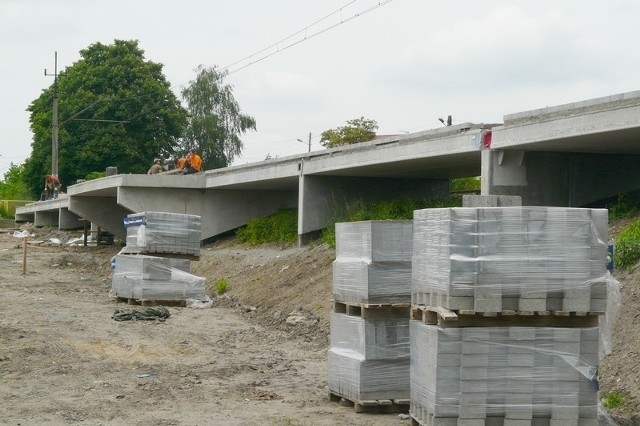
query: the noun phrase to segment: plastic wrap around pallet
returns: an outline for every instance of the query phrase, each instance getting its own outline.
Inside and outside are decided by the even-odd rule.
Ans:
[[[582,328],[524,327],[485,327],[443,328],[411,320],[411,389],[412,415],[419,420],[425,415],[444,418],[481,419],[492,417],[525,420],[536,418],[547,418],[571,421],[596,418],[598,402],[597,366],[599,361],[599,331],[597,327]]]
[[[352,401],[400,399],[408,399],[410,395],[409,385],[410,357],[401,358],[365,360],[356,352],[332,347],[328,352],[328,386],[330,391]]]
[[[406,358],[410,356],[409,331],[409,318],[392,318],[366,319],[333,312],[330,318],[330,343],[333,348],[355,352],[364,359],[370,360],[375,359]]]
[[[335,300],[347,302],[383,303],[410,302],[411,293],[411,261],[413,246],[413,221],[360,221],[362,222],[336,223],[336,259],[333,264],[333,296]]]
[[[112,278],[112,295],[117,297],[140,300],[163,300],[174,301],[190,299],[204,299],[206,295],[205,290],[205,278],[196,276],[189,273],[189,260],[137,255],[117,255],[115,259],[115,267]]]
[[[389,303],[410,302],[411,292],[411,262],[375,262],[371,263],[336,259],[333,263],[333,298],[340,301],[349,302]]]
[[[606,309],[607,287],[607,265],[608,210],[552,207],[506,207],[502,208],[450,208],[415,210],[414,215],[414,227],[412,281],[412,301],[417,304],[428,304],[442,306],[452,309],[470,309],[494,312],[505,310],[540,311],[602,311]]]
[[[349,259],[362,262],[370,262],[411,261],[412,252],[413,226],[412,221],[400,221],[386,220],[384,221],[367,221],[336,223],[336,258],[345,261]]]
[[[201,216],[162,212],[142,212],[128,215],[123,222],[127,232],[126,242],[127,248],[144,252],[192,255],[199,256],[201,237]]]

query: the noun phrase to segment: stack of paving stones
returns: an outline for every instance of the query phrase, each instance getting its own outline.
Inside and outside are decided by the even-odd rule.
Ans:
[[[128,215],[123,222],[127,231],[126,242],[127,248],[131,251],[137,251],[147,253],[160,253],[199,256],[201,237],[201,216],[184,214],[150,211],[152,212],[142,212]]]
[[[160,212],[145,212],[130,215],[124,220],[127,231],[127,244],[123,253],[116,256],[112,282],[112,295],[121,299],[126,299],[130,302],[161,301],[183,302],[189,299],[206,299],[205,278],[190,274],[190,261],[199,255],[201,229],[199,216]]]
[[[607,210],[547,207],[463,208],[418,210],[414,212],[414,241],[412,291],[412,319],[410,323],[411,389],[411,414],[414,424],[434,426],[531,425],[570,426],[597,425],[598,398],[597,371],[603,340],[599,320],[607,308],[607,295],[610,287],[617,284],[607,272]]]
[[[330,398],[353,406],[357,412],[380,412],[407,411],[410,397],[409,384],[410,354],[409,329],[411,290],[412,221],[364,221],[336,224],[336,259],[333,265],[333,311],[330,318],[330,349],[328,355],[328,383]]]

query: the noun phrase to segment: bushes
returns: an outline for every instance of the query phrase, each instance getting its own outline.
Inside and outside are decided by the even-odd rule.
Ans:
[[[294,244],[297,240],[297,209],[284,209],[279,211],[273,215],[266,217],[253,219],[245,226],[239,229],[236,233],[237,238],[241,242],[253,245],[274,242],[289,244]]]
[[[337,218],[334,222],[349,222],[371,220],[413,220],[413,211],[428,208],[457,207],[461,206],[461,197],[452,197],[444,200],[426,200],[419,202],[411,200],[400,200],[384,201],[368,204],[360,200],[347,204],[344,213]],[[335,247],[335,226],[333,223],[322,231],[322,241],[331,247]]]
[[[615,242],[614,262],[616,267],[624,268],[628,268],[634,265],[640,260],[640,217],[630,224],[619,233]]]

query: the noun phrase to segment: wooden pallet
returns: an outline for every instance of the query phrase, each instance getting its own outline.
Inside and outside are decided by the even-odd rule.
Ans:
[[[411,319],[421,321],[425,324],[436,325],[443,327],[457,327],[478,326],[482,327],[505,326],[550,327],[591,327],[598,326],[599,313],[585,313],[577,312],[571,313],[555,311],[538,311],[534,312],[522,311],[505,311],[497,313],[479,313],[469,310],[461,310],[455,311],[440,307],[413,305],[411,309]]]
[[[489,315],[496,314],[503,311],[528,312],[532,315],[549,311],[558,316],[587,315],[605,315],[607,301],[606,291],[599,287],[592,298],[588,297],[580,303],[575,303],[577,299],[570,297],[572,291],[560,292],[556,295],[547,294],[548,297],[542,297],[537,299],[515,296],[493,296],[489,299],[477,300],[474,295],[460,296],[454,296],[441,292],[412,292],[411,304],[429,306],[440,306],[453,311],[469,311],[482,312]],[[582,309],[577,309],[578,305]]]
[[[551,425],[555,424],[564,425],[598,426],[598,421],[597,417],[583,417],[572,419],[555,419],[556,424],[553,419],[549,417],[533,417],[529,419],[511,419],[503,417],[490,417],[474,419],[468,419],[453,417],[437,417],[423,409],[419,411],[413,405],[410,412],[411,420],[411,426],[457,426],[462,425],[485,426],[514,426]]]
[[[373,413],[377,414],[400,413],[407,412],[409,411],[410,401],[409,399],[396,399],[374,400],[353,400],[345,397],[335,392],[329,391],[329,400],[333,402],[338,402],[344,406],[353,406],[355,413]]]
[[[150,300],[118,297],[116,297],[116,301],[122,303],[127,303],[128,305],[149,306],[159,306],[182,307],[186,307],[186,300]]]
[[[333,313],[342,313],[351,316],[361,317],[365,319],[402,318],[408,318],[410,311],[410,303],[392,303],[388,304],[376,303],[377,304],[367,303],[343,302],[332,300]]]

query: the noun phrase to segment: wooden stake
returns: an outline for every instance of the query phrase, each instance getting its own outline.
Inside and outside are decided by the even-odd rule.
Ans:
[[[25,237],[23,243],[23,269],[22,274],[25,275],[26,275],[27,268],[26,270],[27,249],[27,237]]]

